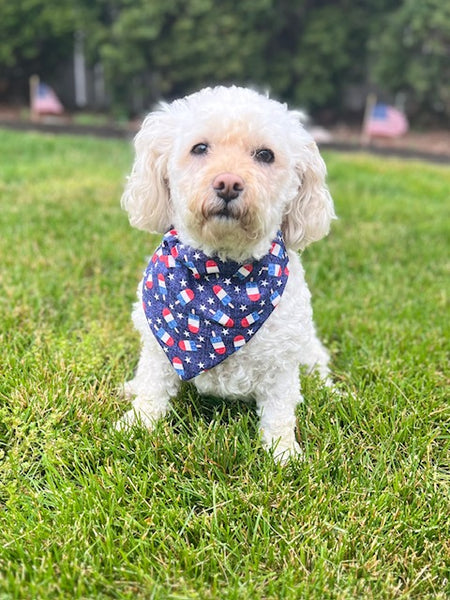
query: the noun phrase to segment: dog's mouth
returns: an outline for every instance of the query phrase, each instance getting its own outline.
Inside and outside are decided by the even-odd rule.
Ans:
[[[234,211],[230,210],[229,206],[225,206],[225,207],[216,212],[211,215],[213,218],[237,220],[238,218]]]
[[[227,203],[223,202],[223,203],[205,206],[204,208],[203,215],[206,220],[214,219],[223,220],[238,221],[242,219],[244,212],[240,203],[230,202]]]

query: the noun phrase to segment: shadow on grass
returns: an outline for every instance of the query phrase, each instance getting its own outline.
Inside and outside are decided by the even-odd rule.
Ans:
[[[251,401],[225,399],[207,395],[200,395],[191,383],[183,383],[177,397],[172,400],[172,410],[169,416],[169,422],[175,431],[182,430],[187,432],[195,430],[196,424],[200,422],[208,427],[213,423],[225,426],[234,425],[242,420],[246,422],[251,434],[256,435],[258,428],[258,419],[255,407],[255,403]]]

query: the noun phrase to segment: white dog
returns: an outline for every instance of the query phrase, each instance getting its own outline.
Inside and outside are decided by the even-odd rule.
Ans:
[[[316,370],[328,384],[328,354],[317,337],[312,317],[310,295],[297,251],[327,235],[334,212],[332,200],[325,182],[326,168],[315,143],[299,122],[299,114],[253,90],[235,87],[208,88],[164,106],[148,115],[135,139],[136,158],[122,200],[132,225],[140,229],[167,234],[151,260],[138,291],[139,301],[133,311],[133,321],[142,338],[142,350],[135,378],[124,386],[128,397],[135,397],[132,409],[118,422],[118,428],[128,428],[138,421],[151,430],[156,420],[166,414],[183,378],[192,380],[199,392],[230,398],[254,398],[258,410],[262,440],[282,462],[300,450],[295,438],[295,407],[300,401],[299,364]]]

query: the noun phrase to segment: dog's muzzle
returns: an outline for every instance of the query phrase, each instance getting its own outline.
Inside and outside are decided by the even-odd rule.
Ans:
[[[216,201],[213,206],[210,206],[210,216],[238,219],[242,216],[242,207],[239,199],[245,188],[244,180],[238,175],[228,172],[219,174],[215,177],[212,183],[212,187],[215,193]]]

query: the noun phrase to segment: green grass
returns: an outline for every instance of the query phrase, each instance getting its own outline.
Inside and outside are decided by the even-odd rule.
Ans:
[[[332,353],[332,365],[343,396],[328,397],[313,377],[304,379],[305,401],[297,415],[306,459],[281,469],[261,448],[257,438],[257,420],[251,405],[200,397],[187,385],[176,400],[174,412],[150,435],[138,430],[131,438],[113,431],[111,426],[127,406],[115,390],[134,372],[140,344],[129,319],[135,287],[156,239],[131,229],[118,204],[122,186],[133,156],[127,142],[0,132],[1,269],[0,274],[0,599],[107,598],[130,599],[266,599],[445,598],[449,597],[449,416],[445,383],[449,315],[446,311],[445,262],[449,234],[447,206],[450,174],[444,167],[372,157],[326,154],[330,183],[340,218],[329,237],[305,251],[304,260],[319,330]]]

